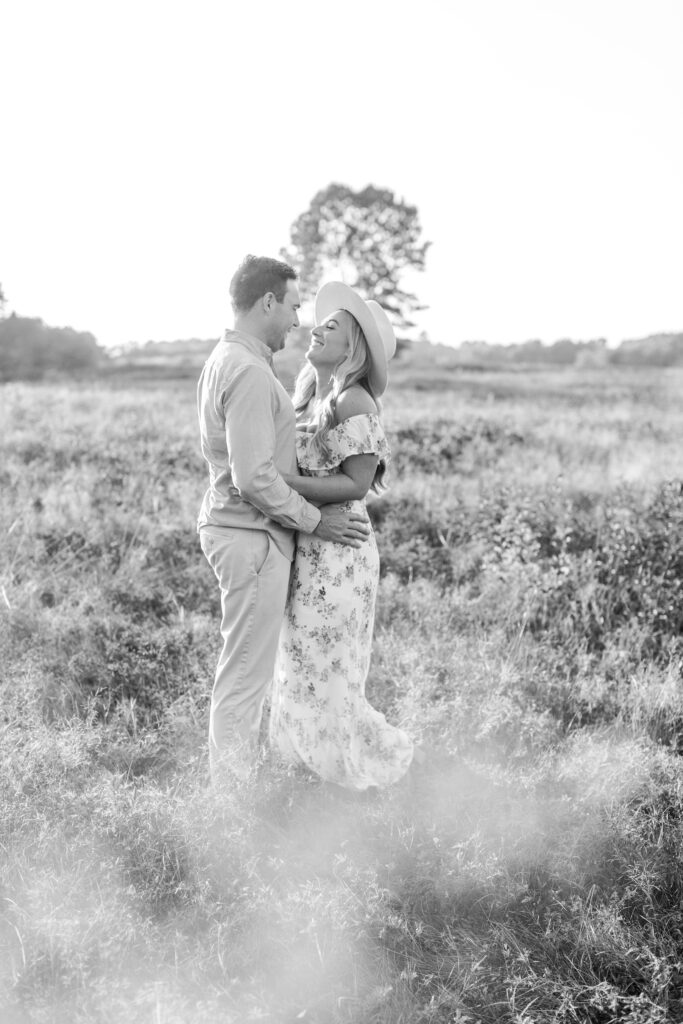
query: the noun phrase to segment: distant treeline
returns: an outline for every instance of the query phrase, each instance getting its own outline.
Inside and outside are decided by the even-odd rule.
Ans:
[[[683,365],[683,333],[663,333],[640,339],[625,340],[617,347],[609,349],[604,338],[584,342],[562,339],[546,345],[537,339],[519,344],[494,345],[483,342],[465,342],[455,350],[463,363],[512,363],[562,365],[637,365],[670,366]]]
[[[644,339],[625,340],[612,352],[610,361],[617,364],[670,366],[683,365],[683,333],[657,334]]]
[[[101,348],[92,333],[47,326],[41,319],[21,317],[13,314],[0,320],[0,381],[17,380],[37,380],[61,374],[75,376],[145,370],[149,373],[194,372],[206,358],[217,339],[191,339],[131,344],[114,351]],[[495,366],[517,364],[568,366],[645,365],[666,367],[683,365],[683,333],[662,333],[641,339],[625,340],[617,348],[609,348],[605,340],[577,341],[562,339],[550,344],[535,340],[519,344],[495,345],[484,342],[466,342],[457,347],[419,342],[402,341],[399,346],[399,358],[406,362],[433,363],[441,367],[474,365]],[[279,355],[283,368],[293,374],[307,347],[309,330],[302,328],[293,333],[286,350]]]
[[[97,371],[107,359],[106,351],[100,347],[91,333],[77,331],[69,327],[59,328],[47,326],[41,319],[20,317],[12,313],[9,317],[0,319],[0,380],[37,380],[56,374],[83,375]]]

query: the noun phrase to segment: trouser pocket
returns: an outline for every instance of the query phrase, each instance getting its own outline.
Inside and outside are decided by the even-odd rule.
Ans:
[[[270,556],[272,542],[269,534],[265,531],[249,531],[255,534],[259,533],[261,536],[258,541],[254,543],[254,572],[259,577],[265,568]]]
[[[235,589],[249,581],[259,577],[266,567],[271,554],[272,540],[265,530],[235,529],[225,529],[214,527],[205,527],[200,530],[200,542],[204,555],[215,574],[222,589]]]

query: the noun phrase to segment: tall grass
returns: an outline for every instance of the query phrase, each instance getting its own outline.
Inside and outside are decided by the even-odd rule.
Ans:
[[[683,1018],[681,825],[683,497],[677,458],[683,433],[680,373],[618,371],[453,374],[409,380],[398,363],[385,415],[395,455],[391,491],[370,503],[383,563],[369,695],[375,704],[429,747],[427,766],[388,791],[355,798],[264,755],[255,779],[217,793],[207,787],[205,740],[208,696],[218,644],[218,601],[213,577],[197,546],[193,520],[206,482],[197,450],[192,383],[147,388],[4,386],[1,406],[0,721],[0,1018],[4,1022],[344,1022],[377,1024],[670,1021]]]

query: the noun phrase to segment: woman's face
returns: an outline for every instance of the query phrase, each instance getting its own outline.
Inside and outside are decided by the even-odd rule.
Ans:
[[[339,364],[349,351],[351,320],[350,314],[343,310],[338,310],[329,316],[319,325],[312,330],[312,336],[310,345],[305,357],[315,368],[320,369],[329,367],[330,371]]]

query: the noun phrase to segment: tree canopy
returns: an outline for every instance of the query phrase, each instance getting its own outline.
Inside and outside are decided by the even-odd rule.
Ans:
[[[308,209],[301,214],[291,226],[291,245],[280,252],[297,270],[303,292],[314,293],[324,280],[337,276],[358,290],[364,298],[378,300],[397,326],[413,326],[410,316],[422,308],[416,295],[401,287],[401,278],[406,270],[424,271],[426,254],[430,243],[420,241],[421,229],[417,208],[395,197],[392,191],[370,185],[357,192],[342,184],[332,183],[315,195]]]
[[[25,318],[12,314],[0,321],[0,380],[38,380],[52,373],[62,373],[73,375],[96,370],[106,356],[90,332],[80,332],[68,327],[62,328],[50,327],[37,318]]]

